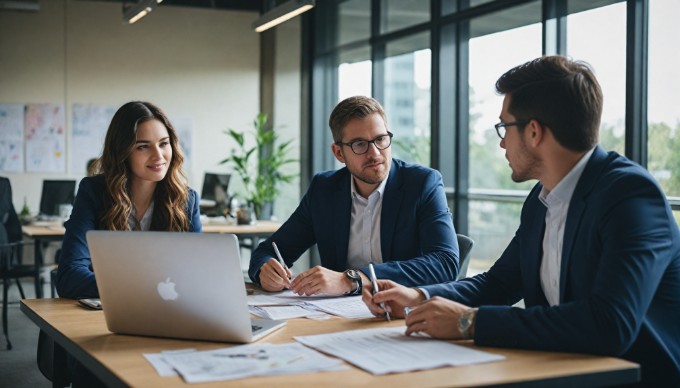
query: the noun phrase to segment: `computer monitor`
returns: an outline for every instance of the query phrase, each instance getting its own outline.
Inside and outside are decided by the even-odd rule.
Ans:
[[[205,202],[214,201],[215,205],[221,204],[226,205],[228,201],[228,187],[231,174],[205,173],[204,178],[201,195],[201,200]]]
[[[40,205],[40,214],[48,216],[59,216],[59,206],[67,204],[72,205],[74,201],[76,180],[44,180],[42,190]]]

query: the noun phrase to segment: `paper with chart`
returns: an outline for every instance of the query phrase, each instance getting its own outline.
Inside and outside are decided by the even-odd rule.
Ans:
[[[285,320],[297,318],[321,318],[329,316],[326,313],[318,311],[307,309],[301,306],[249,306],[250,313],[262,318],[277,320]]]
[[[0,171],[9,172],[23,172],[24,168],[24,138],[23,134],[24,126],[24,104],[0,104]]]
[[[238,346],[213,350],[176,353],[160,353],[163,360],[181,375],[187,383],[197,383],[232,380],[258,376],[307,373],[343,370],[349,368],[340,360],[328,357],[311,349],[305,347],[298,343],[274,344],[263,343]]]
[[[373,318],[374,316],[363,302],[360,296],[346,296],[328,295],[302,296],[295,294],[293,291],[288,290],[276,293],[269,293],[259,292],[253,295],[248,295],[248,304],[252,311],[256,311],[255,315],[266,316],[273,316],[279,314],[289,314],[303,316],[299,309],[309,310],[311,316],[313,312],[321,312],[347,318],[358,319],[369,318]],[[296,306],[298,309],[284,309],[276,308],[283,306]],[[276,318],[279,319],[290,319],[288,318]],[[258,310],[253,308],[258,306]]]
[[[27,172],[66,172],[65,137],[65,115],[63,105],[53,104],[27,104],[25,110],[24,126],[25,144],[25,160]]]
[[[324,294],[309,296],[299,295],[291,290],[286,290],[278,292],[268,292],[260,290],[255,290],[253,294],[247,297],[249,306],[262,306],[285,305],[294,305],[307,302],[313,300],[331,298],[343,298],[343,296]]]
[[[350,363],[375,375],[423,370],[449,366],[460,366],[504,360],[504,356],[476,350],[423,336],[404,336],[405,326],[385,328],[346,331],[328,334],[295,337],[296,341],[320,351],[339,357]],[[357,351],[357,344],[359,344],[364,351]]]
[[[71,150],[70,154],[71,166],[72,171],[78,174],[87,174],[86,167],[89,160],[100,156],[103,148],[105,135],[112,119],[117,109],[115,106],[108,105],[88,104],[79,104],[77,103],[72,105],[72,113]]]

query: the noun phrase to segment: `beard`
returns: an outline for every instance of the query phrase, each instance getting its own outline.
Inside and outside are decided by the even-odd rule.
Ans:
[[[347,164],[347,168],[354,177],[363,182],[371,185],[378,184],[385,180],[389,173],[390,162],[388,158],[382,156],[380,157],[374,158],[362,164],[359,169]],[[381,163],[377,166],[367,167],[376,163]]]
[[[528,148],[524,142],[521,142],[519,149],[516,153],[515,161],[510,166],[512,171],[511,178],[514,182],[519,183],[538,178],[536,172],[541,163],[540,159]]]

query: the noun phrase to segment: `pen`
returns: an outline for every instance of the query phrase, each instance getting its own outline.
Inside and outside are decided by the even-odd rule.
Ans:
[[[289,269],[288,268],[284,261],[280,252],[275,242],[272,242],[272,245],[274,249],[279,262],[284,269],[285,270]]]
[[[372,294],[374,295],[379,291],[378,287],[377,280],[374,270],[373,264],[369,262],[369,270],[371,279],[372,287]],[[391,318],[389,312],[387,311],[384,303],[380,303],[380,307],[385,311],[386,315],[386,319],[391,322]]]

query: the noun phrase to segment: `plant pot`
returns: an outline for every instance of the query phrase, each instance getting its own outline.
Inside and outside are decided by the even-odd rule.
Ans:
[[[256,204],[255,207],[255,213],[257,217],[258,220],[269,220],[272,218],[273,212],[273,201],[269,201],[262,204]]]

